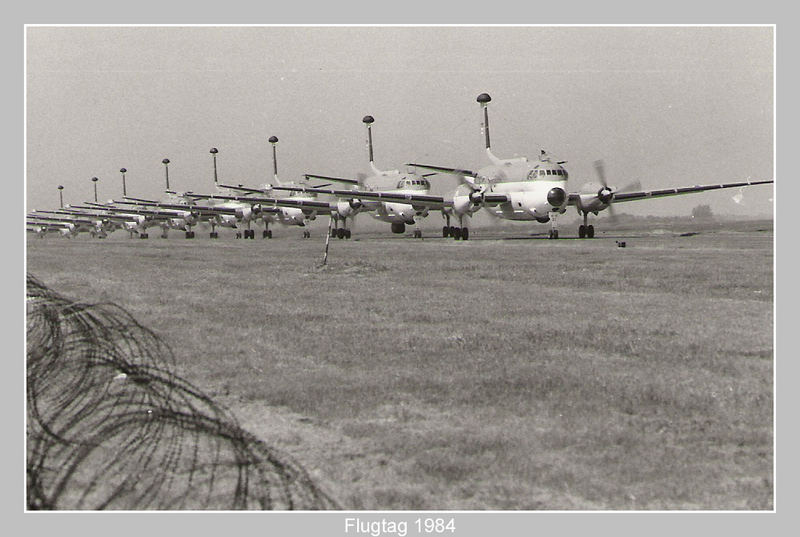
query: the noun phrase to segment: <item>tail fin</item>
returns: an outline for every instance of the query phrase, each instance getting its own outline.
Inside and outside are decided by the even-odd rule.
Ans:
[[[500,165],[504,162],[494,155],[491,150],[488,115],[488,103],[492,100],[488,93],[482,93],[477,98],[477,102],[480,103],[483,113],[483,122],[482,126],[485,137],[485,147],[487,155],[492,163],[496,165]]]

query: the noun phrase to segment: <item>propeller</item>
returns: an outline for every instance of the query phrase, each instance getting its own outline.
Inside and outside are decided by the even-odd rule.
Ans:
[[[624,187],[620,189],[609,187],[606,179],[605,164],[603,160],[595,160],[594,165],[595,171],[602,188],[598,191],[597,196],[600,201],[606,205],[609,212],[609,220],[616,221],[617,217],[612,202],[615,193],[620,192],[641,190],[641,182],[636,180],[628,184]]]

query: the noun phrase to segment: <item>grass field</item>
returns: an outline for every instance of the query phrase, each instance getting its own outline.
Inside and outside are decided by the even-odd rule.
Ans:
[[[293,454],[325,489],[346,509],[773,509],[773,232],[771,220],[721,225],[692,222],[655,225],[646,229],[605,229],[595,240],[546,240],[547,226],[509,230],[473,229],[470,242],[438,238],[414,239],[371,233],[332,242],[328,267],[320,268],[324,239],[301,240],[287,231],[274,240],[195,239],[131,240],[119,232],[105,240],[28,237],[27,269],[54,290],[78,300],[118,302],[173,347],[183,376],[232,410],[246,429]]]

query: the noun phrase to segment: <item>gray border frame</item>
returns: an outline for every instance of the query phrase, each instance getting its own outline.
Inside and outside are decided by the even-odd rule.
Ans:
[[[644,7],[634,2],[597,3],[575,2],[522,7],[518,2],[494,2],[475,6],[456,2],[436,4],[414,0],[392,5],[363,2],[320,4],[295,3],[252,9],[247,2],[158,2],[144,0],[124,5],[112,5],[97,1],[34,2],[6,10],[3,25],[4,67],[13,74],[4,86],[3,142],[13,159],[6,183],[13,199],[24,199],[24,182],[12,178],[24,176],[24,106],[20,106],[24,98],[24,24],[241,24],[605,24],[776,24],[776,172],[781,169],[777,154],[792,154],[797,87],[796,61],[792,51],[798,50],[797,25],[789,7],[762,3],[745,7],[716,2],[670,2]],[[78,531],[85,535],[107,535],[178,532],[227,533],[231,531],[260,534],[344,535],[344,520],[348,515],[372,519],[414,520],[416,513],[400,512],[372,513],[113,513],[24,513],[24,439],[24,360],[24,318],[17,309],[24,299],[25,235],[22,218],[14,218],[9,241],[13,262],[5,266],[3,284],[4,335],[10,344],[4,365],[4,422],[11,425],[11,440],[3,445],[4,482],[3,493],[4,518],[13,529],[35,535]],[[492,513],[476,512],[442,513],[437,516],[456,516],[458,536],[595,533],[673,535],[680,532],[757,533],[780,534],[794,522],[793,508],[797,499],[796,460],[797,434],[791,424],[779,429],[782,416],[797,406],[797,363],[787,352],[787,337],[778,338],[790,329],[794,284],[778,277],[796,268],[797,258],[788,252],[788,233],[780,233],[780,220],[786,220],[796,187],[790,178],[775,183],[785,195],[776,201],[775,282],[775,297],[776,409],[776,434],[775,513]],[[777,105],[780,100],[783,121],[778,121]],[[20,257],[23,262],[22,275],[18,270]]]

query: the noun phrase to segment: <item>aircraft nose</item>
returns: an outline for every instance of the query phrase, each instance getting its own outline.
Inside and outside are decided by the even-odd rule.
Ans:
[[[566,199],[566,194],[565,190],[559,187],[554,187],[548,192],[547,196],[547,200],[550,205],[554,207],[558,207],[562,206]]]

